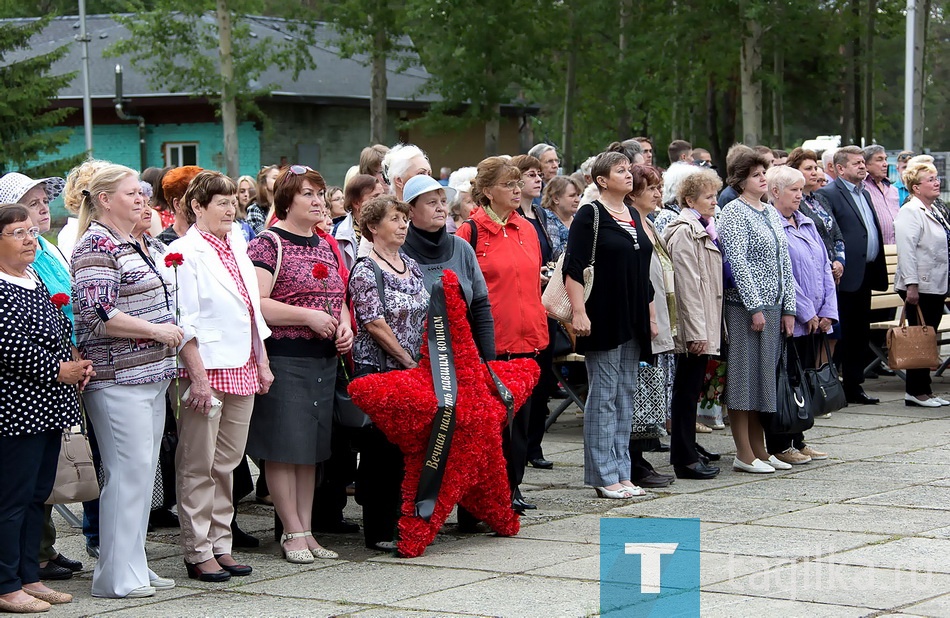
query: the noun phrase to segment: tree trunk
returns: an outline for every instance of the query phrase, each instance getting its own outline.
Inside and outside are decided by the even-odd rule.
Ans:
[[[929,22],[929,14],[931,7],[931,0],[917,0],[914,53],[915,58],[914,67],[914,115],[913,148],[914,152],[921,152],[923,145],[923,128],[924,124],[923,109],[925,80],[924,75],[925,47],[927,38],[926,33]]]
[[[621,61],[625,58],[628,45],[628,39],[627,32],[633,8],[633,4],[632,0],[621,0],[619,4],[620,11],[618,48]],[[630,128],[631,120],[630,113],[626,106],[626,101],[621,97],[621,109],[619,110],[618,135],[618,140],[622,141],[631,137]]]
[[[570,18],[569,27],[572,34],[570,47],[567,57],[566,80],[563,113],[562,140],[561,153],[563,170],[574,170],[573,153],[573,132],[574,102],[576,90],[576,65],[577,59],[575,30],[575,21],[573,11]]]
[[[724,152],[721,147],[718,125],[718,117],[716,97],[717,93],[715,78],[710,74],[707,79],[706,90],[706,128],[708,140],[711,146],[711,157],[716,164],[721,170],[724,160]]]
[[[387,102],[388,78],[386,70],[386,32],[379,27],[374,34],[374,44],[372,58],[370,117],[370,139],[373,144],[387,144]]]
[[[216,17],[219,34],[219,45],[221,88],[221,109],[226,167],[228,175],[232,178],[238,178],[240,174],[237,126],[237,113],[234,86],[234,70],[232,50],[232,34],[231,17],[227,4],[227,0],[216,0]]]
[[[495,104],[492,109],[492,117],[485,124],[485,157],[497,155],[499,151],[500,119],[500,104]]]
[[[845,64],[842,87],[841,145],[845,146],[853,143],[853,132],[854,104],[855,98],[853,93],[854,83],[851,77],[853,75],[855,62],[853,41],[849,41],[844,48]]]
[[[750,19],[746,23],[747,31],[743,39],[740,54],[741,100],[742,130],[742,142],[750,146],[754,146],[759,144],[762,131],[762,89],[759,74],[761,67],[761,26],[758,21]]]
[[[864,124],[863,134],[869,144],[874,141],[875,112],[874,107],[874,68],[873,64],[874,54],[875,18],[877,10],[877,0],[868,0],[867,7],[867,18],[865,32],[865,41],[864,45],[865,59],[863,64]]]
[[[785,149],[784,120],[784,47],[781,45],[776,45],[773,61],[773,71],[776,82],[775,87],[772,93],[772,125],[773,143],[776,148]]]
[[[861,21],[860,8],[861,0],[851,0],[851,7],[853,22],[853,48],[854,46],[852,73],[850,78],[853,82],[852,95],[854,99],[854,140],[857,145],[863,146],[864,142],[863,127],[864,129],[863,91],[861,87],[862,65],[869,62],[870,58],[862,51]]]

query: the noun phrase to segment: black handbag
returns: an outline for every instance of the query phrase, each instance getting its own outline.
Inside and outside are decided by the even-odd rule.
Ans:
[[[552,349],[552,356],[555,358],[566,356],[573,353],[575,349],[575,341],[571,331],[565,323],[548,318],[554,322],[554,327],[551,329],[552,337],[551,345]]]
[[[819,416],[839,410],[847,406],[847,401],[843,386],[839,379],[837,370],[831,358],[830,346],[826,334],[820,335],[828,361],[817,368],[809,368],[804,370],[804,380],[806,388],[811,397],[814,415]],[[819,358],[817,350],[814,357]]]
[[[786,349],[786,341],[783,335],[782,352],[782,357],[776,369],[777,383],[776,393],[777,409],[774,414],[766,413],[761,415],[763,425],[770,434],[796,434],[806,431],[814,425],[814,410],[811,396],[804,384],[803,371],[800,360],[795,353],[795,362],[791,365],[796,374],[789,375],[784,360]]]

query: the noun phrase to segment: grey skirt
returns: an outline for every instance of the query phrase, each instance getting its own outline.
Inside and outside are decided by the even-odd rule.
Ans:
[[[337,366],[337,358],[307,358],[270,356],[270,366],[276,379],[266,395],[256,395],[253,413],[251,417],[246,450],[254,459],[301,465],[314,465],[329,458]]]
[[[768,413],[776,413],[776,372],[781,355],[781,306],[764,307],[765,329],[761,332],[752,332],[751,327],[751,315],[744,305],[726,302],[724,314],[729,336],[727,359],[727,377],[723,400],[729,409],[758,411]]]

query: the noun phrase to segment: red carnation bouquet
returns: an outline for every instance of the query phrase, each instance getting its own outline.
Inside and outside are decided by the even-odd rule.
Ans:
[[[311,272],[312,276],[320,282],[324,291],[324,295],[325,309],[328,314],[332,316],[332,308],[328,291],[329,283],[328,279],[330,274],[328,267],[322,263],[316,263],[313,267]],[[343,357],[338,353],[339,361],[344,373],[344,377],[349,381],[349,377]]]
[[[180,326],[180,308],[178,294],[179,290],[178,269],[184,262],[184,256],[180,253],[171,252],[166,254],[164,258],[165,267],[174,268],[175,280],[175,312],[176,324]],[[180,377],[180,356],[176,349],[176,373],[175,382],[177,397],[177,405],[175,411],[176,420],[181,406],[181,393],[179,381]]]
[[[71,300],[69,295],[64,293],[57,293],[52,295],[50,299],[53,305],[58,309],[62,310],[65,306],[69,305]]]

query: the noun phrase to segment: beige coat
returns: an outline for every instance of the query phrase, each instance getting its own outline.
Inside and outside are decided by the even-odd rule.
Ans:
[[[939,295],[946,295],[948,288],[948,246],[946,232],[934,213],[915,196],[903,206],[894,222],[897,250],[897,265],[894,286],[896,290],[906,290],[908,285],[917,284],[919,293]]]
[[[723,294],[722,255],[706,231],[691,212],[685,210],[666,226],[664,233],[674,267],[675,289],[678,325],[675,341],[675,352],[685,354],[687,341],[708,341],[707,354],[714,356],[720,354],[722,331]]]

